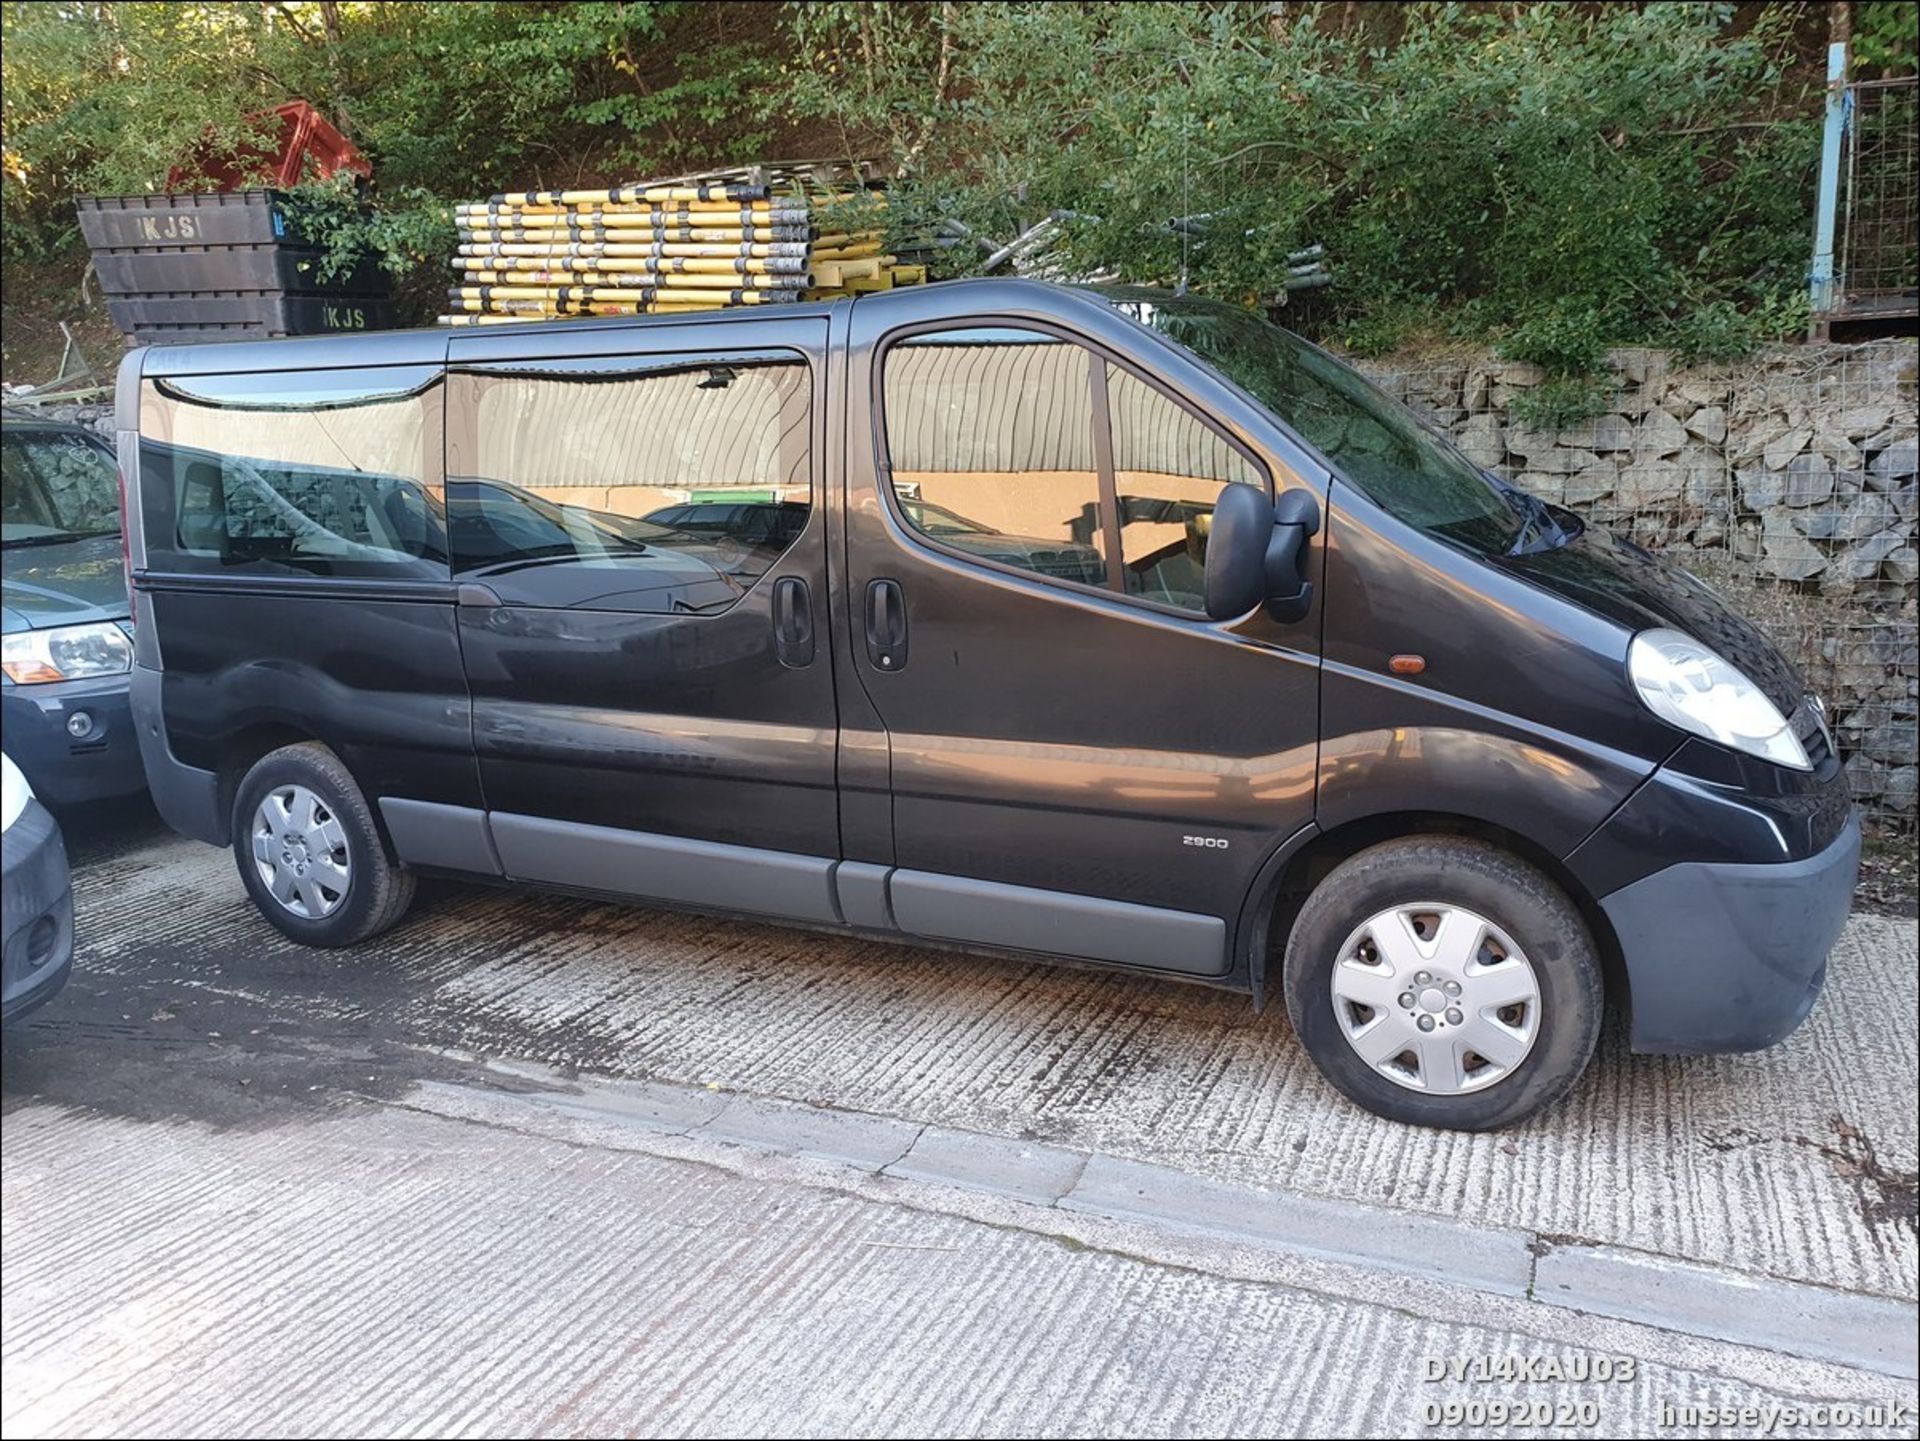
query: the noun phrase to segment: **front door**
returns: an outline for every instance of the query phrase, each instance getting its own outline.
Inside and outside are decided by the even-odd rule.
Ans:
[[[939,297],[899,294],[856,303],[849,354],[848,507],[849,633],[842,648],[887,732],[893,805],[892,920],[909,933],[1201,975],[1225,975],[1236,917],[1264,860],[1313,817],[1317,726],[1319,609],[1286,625],[1262,614],[1216,624],[1202,610],[1204,551],[1213,503],[1226,483],[1313,487],[1324,501],[1324,478],[1268,436],[1245,398],[1101,304],[1062,294],[1056,310],[942,318]]]
[[[453,571],[481,782],[501,867],[507,876],[726,909],[832,922],[831,867],[840,854],[835,783],[836,712],[826,631],[825,517],[820,502],[824,320],[792,318],[454,340],[448,378],[447,503]]]

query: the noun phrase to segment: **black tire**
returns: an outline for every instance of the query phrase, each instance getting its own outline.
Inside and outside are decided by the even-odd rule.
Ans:
[[[260,911],[281,933],[302,944],[331,948],[351,946],[379,934],[399,920],[413,899],[416,878],[389,859],[367,802],[349,772],[330,749],[316,742],[278,748],[261,759],[248,771],[236,790],[231,819],[232,848],[243,883]],[[256,812],[271,791],[297,785],[311,792],[338,823],[348,861],[345,888],[325,913],[314,917],[300,916],[276,898],[258,869],[253,853]]]
[[[1568,897],[1536,868],[1489,844],[1459,837],[1431,836],[1390,841],[1357,854],[1333,870],[1308,897],[1289,936],[1284,963],[1284,990],[1292,1025],[1320,1072],[1346,1096],[1377,1115],[1412,1124],[1471,1131],[1495,1129],[1516,1123],[1561,1098],[1583,1074],[1596,1045],[1603,1009],[1603,972],[1590,932]],[[1469,909],[1504,931],[1530,962],[1539,991],[1539,1019],[1530,1051],[1509,1073],[1477,1089],[1455,1094],[1428,1094],[1390,1080],[1359,1054],[1343,1032],[1332,994],[1333,969],[1341,949],[1364,923],[1390,907],[1427,901]]]

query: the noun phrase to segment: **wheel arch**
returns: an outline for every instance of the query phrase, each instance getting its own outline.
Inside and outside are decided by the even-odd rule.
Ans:
[[[222,745],[216,769],[219,813],[229,827],[229,844],[232,838],[232,814],[239,787],[250,770],[263,758],[276,751],[293,745],[312,744],[324,747],[350,775],[365,800],[377,834],[390,862],[399,863],[376,796],[368,790],[349,752],[313,730],[278,718],[253,722],[235,731]]]
[[[1600,957],[1607,999],[1626,1010],[1631,1000],[1618,937],[1598,901],[1558,856],[1521,832],[1482,818],[1444,811],[1394,811],[1355,818],[1328,829],[1310,827],[1280,845],[1254,885],[1247,955],[1251,988],[1257,1009],[1264,1007],[1270,974],[1276,972],[1294,921],[1306,899],[1325,876],[1348,858],[1382,842],[1412,836],[1455,836],[1485,841],[1536,867],[1568,897],[1592,935]]]

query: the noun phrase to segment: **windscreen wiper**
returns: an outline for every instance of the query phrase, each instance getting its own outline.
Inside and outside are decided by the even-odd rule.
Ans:
[[[1532,554],[1565,546],[1577,531],[1568,531],[1550,505],[1536,496],[1515,487],[1510,492],[1522,508],[1523,520],[1508,555]]]

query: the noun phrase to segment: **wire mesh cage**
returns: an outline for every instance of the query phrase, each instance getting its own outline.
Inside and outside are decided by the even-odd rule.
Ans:
[[[1916,225],[1920,178],[1920,79],[1910,76],[1897,79],[1855,82],[1848,87],[1845,141],[1845,169],[1837,264],[1837,290],[1829,321],[1920,315],[1920,293],[1916,279],[1920,248]]]
[[[1920,668],[1916,636],[1916,515],[1916,344],[1910,340],[1780,348],[1735,364],[1682,367],[1666,351],[1630,349],[1611,354],[1608,409],[1593,418],[1552,431],[1527,427],[1525,396],[1545,380],[1537,369],[1474,349],[1360,362],[1377,382],[1427,416],[1476,462],[1688,568],[1769,633],[1825,699],[1855,796],[1869,819],[1903,834],[1915,830]]]

